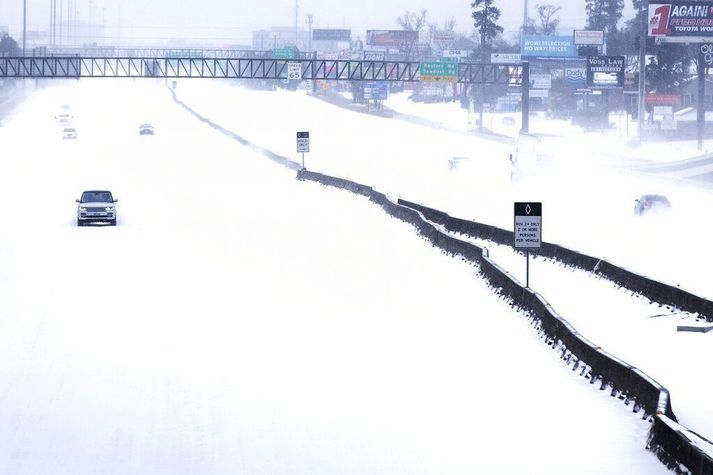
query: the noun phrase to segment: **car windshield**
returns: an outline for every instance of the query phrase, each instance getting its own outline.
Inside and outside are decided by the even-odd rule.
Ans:
[[[81,200],[82,203],[93,202],[113,202],[113,198],[110,192],[106,191],[92,191],[88,192],[83,192]]]

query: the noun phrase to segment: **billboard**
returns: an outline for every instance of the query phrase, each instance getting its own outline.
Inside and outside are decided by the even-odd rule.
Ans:
[[[530,89],[551,89],[552,83],[551,79],[551,74],[547,73],[543,74],[530,73],[529,77],[530,83]]]
[[[349,42],[351,39],[351,29],[314,29],[312,33],[313,35],[313,40],[318,41],[332,41]]]
[[[417,31],[393,30],[367,30],[367,45],[374,46],[397,47],[409,46],[418,42],[419,36]]]
[[[591,45],[602,46],[604,43],[604,32],[600,30],[574,30],[574,45]]]
[[[585,86],[587,82],[587,73],[586,68],[566,68],[564,71],[564,81],[566,85],[580,87]]]
[[[594,88],[601,89],[624,88],[624,78],[626,59],[624,56],[591,56],[587,58],[587,85]]]
[[[713,41],[713,4],[690,1],[670,1],[650,0],[648,14],[648,35],[667,42],[686,42]]]
[[[577,56],[577,52],[574,42],[573,36],[553,36],[531,35],[521,35],[521,58],[532,58],[536,57],[547,58],[569,58]]]

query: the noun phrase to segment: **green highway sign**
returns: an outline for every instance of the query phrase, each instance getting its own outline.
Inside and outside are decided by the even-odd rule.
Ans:
[[[457,63],[459,62],[459,58],[457,57],[448,57],[444,56],[439,59],[439,62],[444,63]]]
[[[273,59],[277,59],[288,60],[294,59],[295,55],[295,50],[291,46],[287,48],[278,48],[274,49],[273,54]]]
[[[434,81],[455,82],[458,78],[458,63],[452,62],[421,62],[419,67],[420,73],[420,81]]]

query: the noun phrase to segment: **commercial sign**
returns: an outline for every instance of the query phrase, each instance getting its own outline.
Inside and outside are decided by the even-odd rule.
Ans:
[[[579,87],[587,85],[587,72],[586,68],[565,68],[564,73],[564,81],[566,85]]]
[[[587,86],[599,89],[624,88],[624,78],[626,59],[624,56],[591,56],[587,58]]]
[[[421,81],[438,81],[455,82],[458,78],[458,64],[454,62],[420,62],[419,68]]]
[[[548,98],[549,96],[549,89],[531,89],[529,92],[529,97],[532,98]]]
[[[310,149],[310,145],[309,132],[297,132],[297,153],[309,153]]]
[[[568,58],[577,56],[577,52],[572,36],[552,36],[530,35],[521,35],[521,54],[522,58],[531,58],[535,57],[552,58]]]
[[[604,44],[604,32],[600,30],[601,31],[591,30],[574,30],[574,45],[593,45],[600,46]]]
[[[522,62],[521,54],[517,53],[491,53],[491,63],[502,64],[518,64]]]
[[[530,89],[551,89],[552,83],[552,78],[550,73],[542,74],[532,73],[529,75],[530,85]]]
[[[453,31],[446,30],[442,31],[435,31],[432,36],[433,42],[439,45],[449,46],[453,44],[455,40],[455,34]]]
[[[388,97],[388,83],[385,81],[368,81],[370,82],[365,82],[363,87],[364,97],[365,100],[386,100]]]
[[[465,58],[468,56],[469,52],[466,50],[445,50],[442,53],[443,58],[444,57],[459,58]]]
[[[648,14],[648,35],[665,41],[678,42],[693,42],[707,40],[713,40],[713,4],[693,1],[670,1],[650,0]]]
[[[514,249],[537,249],[541,247],[542,239],[541,240],[542,222],[542,203],[534,203],[516,202],[514,205]]]
[[[662,106],[667,105],[676,106],[682,104],[682,96],[677,94],[660,94],[650,93],[645,95],[645,105]]]
[[[407,46],[417,43],[419,39],[419,35],[417,31],[393,30],[367,30],[367,44],[374,46],[400,47]]]
[[[384,61],[386,57],[386,52],[383,50],[364,50],[363,57],[365,61]]]
[[[700,59],[706,67],[713,67],[713,44],[709,43],[705,43],[700,45]]]
[[[316,41],[334,41],[349,42],[351,39],[351,29],[314,29],[312,33],[312,39]]]

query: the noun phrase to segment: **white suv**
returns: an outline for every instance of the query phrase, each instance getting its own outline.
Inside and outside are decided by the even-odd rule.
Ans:
[[[117,216],[115,203],[119,201],[114,199],[110,191],[100,190],[83,191],[81,198],[76,200],[78,204],[77,215],[77,226],[83,226],[88,223],[95,222],[108,222],[110,225],[115,226]]]

